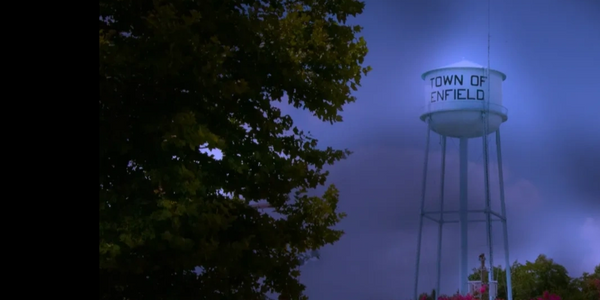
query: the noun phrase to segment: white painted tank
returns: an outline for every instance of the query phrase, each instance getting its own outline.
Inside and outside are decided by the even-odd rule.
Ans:
[[[420,116],[421,120],[426,121],[430,116],[431,128],[436,133],[450,137],[463,137],[470,138],[483,136],[483,128],[482,111],[489,109],[488,128],[488,134],[496,131],[502,123],[507,120],[507,110],[502,105],[502,82],[506,79],[506,75],[496,70],[491,69],[488,79],[486,67],[468,61],[463,61],[444,67],[425,72],[422,76],[425,82],[426,111]]]

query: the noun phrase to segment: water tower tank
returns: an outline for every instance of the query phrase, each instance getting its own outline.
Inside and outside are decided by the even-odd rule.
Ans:
[[[483,135],[484,128],[481,114],[482,110],[489,110],[487,134],[497,131],[501,123],[507,121],[507,110],[502,105],[502,83],[506,78],[505,74],[496,70],[490,70],[489,75],[486,68],[482,66],[469,61],[463,61],[444,67],[425,72],[422,76],[425,82],[426,104],[425,112],[419,117],[424,121],[430,116],[431,130],[439,134],[450,137],[465,138],[479,137]]]

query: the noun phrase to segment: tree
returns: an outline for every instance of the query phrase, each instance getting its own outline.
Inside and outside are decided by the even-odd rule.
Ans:
[[[576,297],[572,297],[573,300],[595,300],[600,299],[600,264],[595,267],[594,273],[590,274],[585,271],[582,276],[578,278],[574,278],[572,281],[573,288],[577,293]]]
[[[272,104],[283,101],[309,111],[317,118],[331,124],[342,121],[340,113],[344,105],[356,100],[351,94],[371,68],[362,66],[367,50],[365,41],[357,36],[361,27],[346,25],[347,18],[363,13],[364,3],[356,0],[290,0],[286,1],[246,0],[199,1],[184,0],[157,1],[99,0],[99,144],[99,267],[100,299],[258,299],[271,290],[293,299],[302,298],[304,286],[298,281],[301,254],[339,240],[343,232],[333,228],[344,215],[337,210],[338,192],[331,184],[320,197],[307,192],[325,184],[328,174],[323,168],[347,157],[350,151],[321,147],[316,139],[294,124],[292,118]],[[276,219],[260,213],[247,204],[257,200],[267,200],[282,217]],[[222,158],[209,153],[217,149],[222,153]]]
[[[558,295],[565,297],[571,297],[577,293],[565,268],[561,265],[556,263],[551,259],[542,254],[533,262],[527,261],[524,265],[515,261],[511,267],[512,283],[512,291],[514,299],[530,299],[542,296],[545,291],[549,291]],[[498,293],[497,298],[506,299],[506,269],[499,267],[493,267],[494,277],[498,282]],[[469,277],[470,280],[480,280],[480,269],[473,269],[473,273]]]
[[[542,295],[544,291],[550,291],[560,296],[565,297],[571,295],[572,291],[570,282],[572,281],[565,268],[561,265],[556,263],[551,259],[542,254],[538,256],[534,262],[527,261],[524,265],[518,264],[513,271],[513,283],[514,291],[513,296],[518,299],[530,297],[528,298],[538,297]]]
[[[513,295],[514,299],[537,299],[542,296],[547,292],[558,295],[570,300],[596,300],[600,299],[600,264],[594,268],[594,274],[584,273],[581,277],[575,278],[570,278],[565,268],[543,254],[538,256],[534,262],[526,262],[524,265],[518,262],[514,262],[510,269],[512,275]],[[493,268],[494,277],[498,282],[498,299],[507,299],[506,292],[506,269],[499,266]],[[481,269],[475,268],[468,278],[474,281],[481,279]]]

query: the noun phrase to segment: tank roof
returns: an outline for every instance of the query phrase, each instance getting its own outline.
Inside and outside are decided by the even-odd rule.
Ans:
[[[486,68],[483,66],[467,60],[462,60],[462,61],[449,65],[440,68],[458,68],[462,67],[475,68]]]
[[[462,59],[464,60],[445,66],[425,72],[420,76],[423,80],[430,72],[439,70],[457,68],[470,68],[481,69],[485,69],[486,67],[470,61]],[[506,79],[506,75],[503,73],[499,71],[492,69],[490,69],[490,71],[499,73],[502,77],[502,81]]]

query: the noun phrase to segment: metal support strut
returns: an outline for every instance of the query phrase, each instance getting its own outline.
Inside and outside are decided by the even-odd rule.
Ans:
[[[493,280],[493,249],[491,213],[491,200],[489,180],[489,160],[488,131],[488,118],[489,112],[487,111],[482,113],[483,128],[484,128],[482,137],[483,143],[483,154],[484,162],[483,161],[484,172],[485,203],[486,234],[489,257],[489,264],[488,281],[490,285]],[[492,300],[493,295],[489,292],[489,299]]]
[[[423,224],[425,213],[425,200],[426,186],[428,166],[429,150],[430,146],[430,138],[431,130],[430,117],[428,117],[427,122],[427,127],[426,144],[425,153],[423,174],[422,189],[420,211],[419,231],[418,236],[417,246],[416,265],[415,278],[414,293],[414,297],[413,299],[417,300],[418,294],[419,269],[420,265],[420,259],[422,238]]]
[[[468,138],[460,138],[459,145],[459,149],[460,155],[459,159],[460,169],[459,179],[460,191],[459,217],[460,231],[460,252],[459,263],[460,261],[459,270],[460,293],[465,296],[468,292],[468,278],[469,274],[468,265]]]
[[[497,159],[499,178],[500,199],[501,205],[501,213],[503,218],[502,223],[503,228],[504,248],[505,259],[506,277],[507,300],[513,300],[512,289],[511,269],[509,256],[509,252],[508,233],[506,212],[505,197],[504,187],[503,172],[502,162],[501,147],[500,131],[499,128],[496,132]]]
[[[440,203],[440,209],[438,231],[438,238],[437,261],[437,273],[435,294],[438,298],[440,294],[441,276],[441,266],[442,244],[442,239],[444,219],[444,198],[445,178],[446,156],[446,136],[442,136],[441,143],[442,148],[441,167],[441,180]]]

